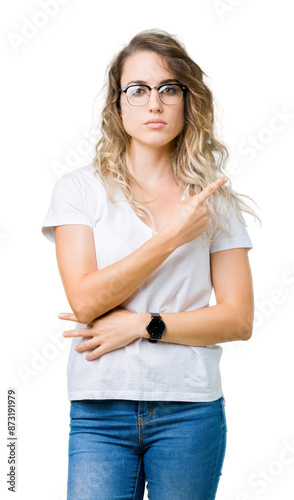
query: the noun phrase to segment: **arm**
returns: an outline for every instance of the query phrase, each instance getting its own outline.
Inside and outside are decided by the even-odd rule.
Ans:
[[[248,257],[248,251],[244,247],[216,252],[211,255],[211,274],[217,305],[187,312],[175,313],[162,313],[162,317],[166,324],[167,330],[161,341],[198,346],[206,346],[224,342],[240,340],[248,340],[251,336],[252,332],[254,309],[252,278]],[[144,336],[148,339],[149,335],[144,332]]]
[[[89,226],[81,225],[64,225],[55,227],[56,253],[60,274],[69,303],[79,322],[87,324],[116,307],[130,296],[166,259],[176,248],[200,236],[207,229],[207,210],[203,203],[215,190],[226,182],[226,178],[221,178],[207,186],[200,194],[191,197],[177,204],[169,221],[165,228],[127,257],[99,271],[97,266],[93,230]]]
[[[212,282],[215,292],[217,305],[192,311],[176,313],[161,313],[162,317],[168,327],[161,341],[194,346],[205,346],[224,342],[250,339],[252,332],[253,316],[254,310],[252,281],[247,248],[238,248],[216,252],[211,255],[211,270]],[[79,353],[89,349],[93,349],[85,359],[93,360],[106,353],[126,345],[139,338],[150,338],[145,327],[150,318],[150,313],[133,313],[117,308],[104,316],[94,321],[92,328],[72,330],[64,333],[68,337],[92,337],[75,348]],[[76,320],[73,314],[67,314],[65,319]]]
[[[100,270],[97,269],[94,239],[92,228],[84,225],[66,225],[55,227],[56,252],[59,270],[67,297],[71,307],[79,321],[86,324],[117,306],[132,294],[146,279],[149,275],[157,269],[160,265],[176,248],[167,234],[157,234],[134,252],[125,258]]]

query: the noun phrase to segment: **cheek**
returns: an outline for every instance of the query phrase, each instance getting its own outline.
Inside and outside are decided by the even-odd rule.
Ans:
[[[175,113],[173,117],[172,118],[172,123],[174,131],[178,133],[179,134],[182,130],[184,126],[185,121],[184,120],[184,108],[181,108],[183,109],[179,112]]]
[[[136,128],[136,124],[137,120],[136,114],[133,109],[131,109],[129,105],[125,105],[123,102],[121,105],[121,117],[124,129],[128,132],[133,130]]]

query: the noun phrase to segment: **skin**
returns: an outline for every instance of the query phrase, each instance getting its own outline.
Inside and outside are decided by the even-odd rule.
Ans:
[[[147,105],[139,108],[132,107],[127,102],[125,94],[121,94],[121,114],[123,124],[131,139],[130,159],[134,172],[142,183],[135,194],[146,200],[153,200],[149,206],[156,222],[157,234],[127,257],[99,271],[97,266],[92,227],[84,225],[56,226],[55,231],[57,260],[65,291],[73,313],[60,313],[59,318],[83,323],[89,327],[64,332],[64,337],[82,337],[84,341],[77,346],[77,352],[89,351],[86,360],[93,360],[106,353],[129,344],[140,338],[149,338],[146,326],[151,316],[147,313],[132,313],[119,307],[166,259],[178,247],[200,236],[207,228],[207,210],[204,204],[205,200],[226,182],[226,178],[219,179],[208,186],[199,194],[180,201],[182,193],[174,182],[170,168],[169,155],[173,145],[173,140],[180,132],[184,124],[184,102],[172,107],[162,104],[155,88]],[[211,253],[211,277],[217,302],[215,306],[179,313],[161,313],[167,328],[161,341],[196,346],[203,346],[235,340],[248,340],[252,335],[253,312],[253,288],[247,248],[239,248]],[[143,80],[151,86],[158,86],[164,79],[174,79],[173,74],[160,56],[151,52],[141,52],[126,59],[121,76],[121,86],[126,86],[131,80]],[[150,129],[145,126],[146,121],[153,118],[161,118],[167,123],[162,129]]]

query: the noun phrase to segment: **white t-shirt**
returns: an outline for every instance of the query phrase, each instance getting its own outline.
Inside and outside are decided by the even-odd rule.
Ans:
[[[116,399],[170,401],[213,401],[223,396],[219,366],[222,349],[220,345],[209,345],[205,347],[197,347],[165,342],[149,343],[147,338],[141,338],[131,344],[103,355],[97,359],[90,361],[85,360],[87,352],[79,353],[75,351],[75,346],[85,340],[81,337],[71,339],[71,348],[67,368],[68,396],[69,400],[93,399]],[[111,203],[93,165],[88,165],[65,175],[56,182],[53,190],[51,204],[41,230],[50,241],[55,242],[53,226],[72,224],[84,224],[93,228],[95,242],[98,270],[108,266],[130,254],[152,237],[152,230],[135,213],[119,187],[116,191],[116,203]],[[210,270],[210,253],[238,247],[253,248],[245,226],[238,219],[234,211],[230,207],[228,212],[229,236],[220,228],[215,231],[213,241],[209,247],[201,237],[176,249],[163,263],[121,306],[134,313],[159,312],[177,312],[188,311],[209,306],[209,301],[212,289]],[[88,328],[85,324],[76,323],[76,328]],[[218,212],[221,218],[221,203]]]

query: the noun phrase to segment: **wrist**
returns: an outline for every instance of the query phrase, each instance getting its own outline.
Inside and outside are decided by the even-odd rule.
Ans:
[[[147,325],[150,320],[150,313],[139,313],[138,316],[140,316],[139,319],[139,330],[138,328],[140,338],[144,338],[149,339],[150,337],[150,336],[146,328]]]
[[[171,236],[171,233],[168,229],[164,228],[157,233],[154,237],[157,241],[157,245],[161,250],[164,253],[168,256],[173,252],[174,252],[179,245],[176,243],[176,239],[175,238]]]

